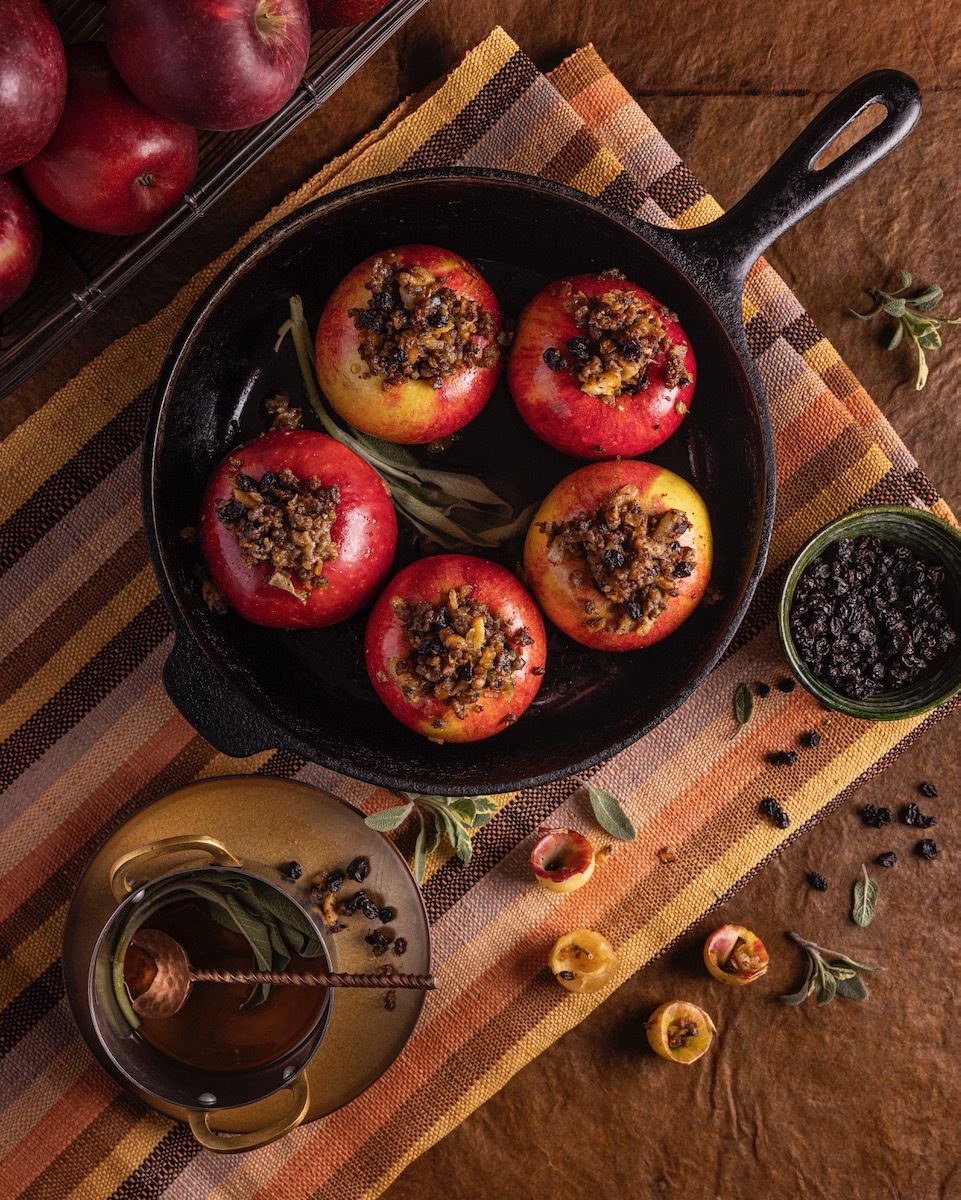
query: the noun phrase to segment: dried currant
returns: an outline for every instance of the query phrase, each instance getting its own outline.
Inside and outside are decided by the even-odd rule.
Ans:
[[[817,891],[823,892],[828,889],[828,883],[825,877],[821,874],[817,872],[809,872],[807,878],[809,883],[812,888]]]
[[[915,853],[921,857],[928,860],[934,860],[941,854],[941,846],[935,841],[931,839],[924,839],[915,845]]]
[[[886,868],[891,868],[895,866],[898,860],[897,854],[893,851],[883,853],[878,856],[875,861],[879,865]]]
[[[369,862],[366,858],[360,857],[356,857],[347,867],[345,873],[347,878],[358,883],[363,882],[367,877],[369,873]]]

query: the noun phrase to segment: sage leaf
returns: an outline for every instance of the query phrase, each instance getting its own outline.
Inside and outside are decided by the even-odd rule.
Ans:
[[[850,977],[839,978],[835,974],[837,995],[854,1000],[862,1000],[868,997],[868,992],[863,982],[856,974],[852,973]]]
[[[832,972],[828,970],[819,972],[816,989],[817,1003],[819,1007],[823,1006],[833,1001],[837,990],[837,982]]]
[[[884,303],[883,308],[885,312],[889,315],[897,317],[901,317],[905,314],[906,305],[904,300],[899,298],[892,298]]]
[[[734,700],[734,712],[738,728],[737,733],[752,719],[755,704],[753,692],[747,684],[741,683],[736,690]]]
[[[912,285],[913,279],[911,273],[904,269],[901,269],[899,273],[902,286],[902,289],[907,289]]]
[[[419,811],[420,826],[415,845],[413,874],[418,885],[423,885],[426,871],[426,830],[423,816]]]
[[[779,996],[780,1002],[786,1005],[798,1005],[804,1002],[810,994],[814,986],[814,979],[813,981],[814,969],[812,964],[809,960],[805,978],[800,988],[795,993]]]
[[[877,900],[879,889],[878,883],[869,878],[866,867],[862,866],[863,878],[856,881],[854,888],[854,899],[852,915],[855,922],[861,926],[868,926],[875,918]]]
[[[402,825],[415,806],[412,801],[403,805],[387,808],[371,814],[365,818],[365,824],[380,832],[390,832]]]
[[[888,351],[893,351],[901,342],[904,330],[904,323],[899,323],[896,327],[894,332],[887,346]]]
[[[929,371],[924,352],[938,350],[942,345],[940,326],[961,323],[961,318],[933,315],[933,311],[945,296],[943,290],[938,284],[931,284],[911,295],[902,294],[912,283],[911,273],[901,270],[900,275],[902,287],[898,292],[890,293],[872,288],[865,289],[877,306],[867,313],[853,312],[860,320],[868,321],[883,313],[895,319],[897,324],[887,343],[887,350],[894,351],[901,345],[905,329],[914,344],[917,355],[916,389],[920,390],[925,386]]]
[[[636,838],[636,829],[625,812],[619,800],[608,791],[587,783],[586,788],[589,801],[595,818],[600,826],[612,836],[620,840],[631,841]]]

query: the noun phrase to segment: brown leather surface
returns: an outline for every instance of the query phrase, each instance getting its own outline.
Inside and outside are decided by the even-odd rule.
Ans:
[[[961,1197],[961,1036],[954,997],[961,955],[958,725],[951,717],[765,870],[665,957],[623,984],[598,1011],[510,1081],[496,1096],[408,1168],[386,1194],[393,1200],[522,1197],[761,1197]],[[913,73],[924,89],[925,116],[906,144],[869,175],[783,238],[768,256],[866,386],[950,504],[959,512],[961,327],[948,328],[925,391],[914,391],[911,350],[887,354],[876,331],[845,314],[863,303],[862,285],[892,283],[902,265],[921,283],[940,282],[961,314],[958,146],[961,142],[961,16],[957,6],[930,0],[712,0],[682,6],[661,0],[434,0],[319,112],[253,169],[227,197],[22,389],[0,402],[0,434],[6,433],[111,341],[158,310],[188,278],[311,171],[356,140],[402,97],[427,85],[499,22],[543,68],[550,68],[578,45],[591,40],[710,191],[729,205],[755,180],[829,96],[865,70],[888,65]],[[890,970],[869,983],[869,1000],[789,1009],[775,1001],[801,979],[801,955],[782,935],[787,928]],[[688,998],[709,1009],[721,1032],[709,1056],[689,1068],[665,1063],[647,1050],[641,1022],[660,1002]],[[710,980],[699,961],[703,935],[724,920],[749,925],[765,940],[774,960],[766,978],[746,988],[726,988]],[[901,808],[928,778],[942,793],[921,808],[939,815],[940,860],[928,863],[911,854],[919,834],[898,823],[881,831],[865,828],[855,810],[869,800]],[[891,848],[901,857],[894,870],[872,869],[882,888],[876,922],[861,930],[849,918],[852,885],[862,863]],[[804,877],[812,869],[829,878],[827,893],[812,892]]]

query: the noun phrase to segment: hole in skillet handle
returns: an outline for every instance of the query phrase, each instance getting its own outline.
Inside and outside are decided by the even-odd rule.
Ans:
[[[829,102],[745,196],[723,215],[706,226],[678,232],[678,241],[690,260],[689,272],[710,292],[719,289],[739,297],[743,281],[754,262],[780,235],[870,169],[901,142],[915,125],[921,113],[921,95],[915,80],[897,70],[879,70],[857,79]],[[883,119],[872,124],[851,144],[837,142],[868,109],[883,109]]]

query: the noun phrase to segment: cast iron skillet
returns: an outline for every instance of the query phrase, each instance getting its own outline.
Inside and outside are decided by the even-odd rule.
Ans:
[[[202,296],[174,343],[158,381],[145,437],[144,510],[151,556],[177,635],[163,675],[169,695],[196,729],[222,751],[238,757],[276,746],[357,778],[396,788],[446,794],[502,793],[583,771],[638,739],[678,707],[718,661],[746,611],[764,564],[773,520],[775,475],[772,434],[761,382],[749,355],[741,319],[741,291],[749,267],[776,237],[879,160],[909,132],[920,114],[919,91],[910,77],[882,70],[853,83],[826,107],[754,188],[719,220],[694,230],[673,231],[626,217],[583,194],[550,182],[491,170],[449,170],[398,174],[355,185],[301,209],[266,232],[237,257]],[[622,655],[587,651],[552,631],[544,688],[534,706],[516,725],[481,743],[437,746],[402,727],[378,703],[362,665],[363,616],[328,630],[284,633],[208,612],[194,574],[196,560],[180,531],[194,523],[205,481],[223,454],[267,428],[261,401],[276,389],[302,394],[292,349],[272,350],[291,293],[301,293],[312,326],[334,284],[365,255],[411,241],[440,244],[479,264],[509,314],[546,283],[569,274],[616,266],[678,312],[698,355],[698,383],[691,412],[679,432],[651,457],[692,479],[706,499],[715,533],[717,603],[701,606],[681,629],[656,647]],[[552,451],[526,432],[502,386],[443,465],[482,473],[494,488],[523,505],[539,499],[578,463]],[[880,124],[821,171],[812,165],[859,113],[876,101],[888,111]],[[411,534],[401,535],[400,561],[419,553]]]

